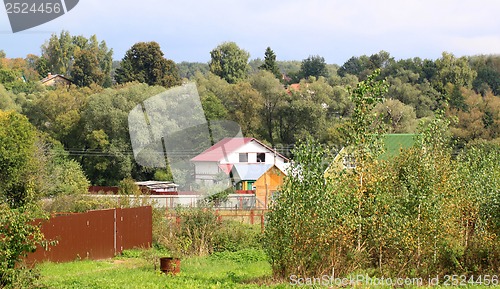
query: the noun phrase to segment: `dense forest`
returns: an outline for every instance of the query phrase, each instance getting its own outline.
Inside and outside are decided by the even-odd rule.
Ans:
[[[457,153],[468,143],[480,140],[500,143],[500,55],[480,55],[461,57],[445,52],[436,60],[417,58],[395,60],[388,52],[382,51],[372,55],[353,56],[342,64],[327,64],[322,56],[314,55],[300,61],[281,61],[271,48],[264,48],[262,57],[250,59],[250,54],[233,42],[223,43],[206,53],[211,57],[210,63],[174,62],[166,57],[156,42],[143,42],[134,44],[119,61],[114,61],[113,50],[95,37],[73,36],[65,30],[41,44],[41,50],[22,58],[10,58],[0,51],[0,109],[24,115],[45,143],[46,156],[55,155],[50,150],[57,149],[70,162],[79,164],[90,183],[98,185],[114,185],[128,177],[140,180],[169,178],[168,172],[162,170],[140,167],[133,160],[127,124],[127,113],[144,99],[165,89],[190,81],[196,82],[207,120],[227,119],[239,123],[245,136],[255,137],[286,153],[299,140],[310,136],[338,150],[345,145],[346,139],[342,133],[353,112],[350,90],[376,70],[380,70],[379,80],[384,79],[389,86],[383,101],[372,109],[378,116],[374,121],[384,125],[387,133],[415,133],[418,126],[433,119],[437,113],[443,113],[450,122],[449,130]],[[72,86],[47,87],[40,82],[50,73],[63,75],[72,81]]]

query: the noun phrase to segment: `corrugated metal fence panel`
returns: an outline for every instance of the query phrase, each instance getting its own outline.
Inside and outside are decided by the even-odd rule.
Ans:
[[[40,247],[35,252],[28,255],[26,261],[30,264],[46,260],[56,262],[61,262],[72,261],[76,259],[100,259],[111,258],[117,253],[121,253],[121,248],[126,249],[136,247],[149,247],[152,241],[152,211],[151,207],[139,207],[141,208],[121,209],[116,209],[93,211],[85,213],[57,216],[43,222],[41,229],[47,240],[58,240],[57,246],[50,246],[48,251]],[[117,217],[117,221],[115,224],[115,212]],[[122,222],[121,220],[122,215],[124,217]]]
[[[131,249],[135,247],[142,247],[147,248],[151,246],[152,238],[152,207],[142,207],[138,208],[122,209],[117,209],[117,253],[127,249]]]

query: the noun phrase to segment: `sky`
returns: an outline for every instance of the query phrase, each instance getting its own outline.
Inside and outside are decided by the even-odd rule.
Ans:
[[[500,54],[500,0],[352,0],[212,0],[208,1],[194,0],[171,1],[167,0],[80,0],[77,6],[64,15],[52,21],[22,32],[12,33],[5,9],[0,9],[0,49],[4,50],[9,58],[24,57],[30,53],[39,55],[41,46],[52,34],[67,30],[72,35],[81,35],[88,37],[95,34],[99,41],[104,40],[114,51],[114,59],[119,60],[133,44],[143,41],[155,41],[159,43],[166,57],[175,61],[210,62],[210,51],[223,42],[233,41],[251,54],[250,59],[263,58],[266,47],[271,47],[279,60],[301,60],[313,55],[323,56],[327,63],[341,65],[353,56],[370,55],[383,50],[389,52],[396,60],[416,57],[431,59],[438,59],[444,51],[451,53],[458,57],[481,54]]]

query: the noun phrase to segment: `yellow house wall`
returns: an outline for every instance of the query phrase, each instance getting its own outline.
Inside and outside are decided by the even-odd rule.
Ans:
[[[256,191],[256,198],[260,201],[257,201],[258,208],[262,204],[268,204],[268,200],[269,200],[273,191],[277,191],[282,184],[284,180],[284,174],[277,168],[273,167],[260,177],[254,184]],[[266,182],[267,184],[267,201],[266,198]]]

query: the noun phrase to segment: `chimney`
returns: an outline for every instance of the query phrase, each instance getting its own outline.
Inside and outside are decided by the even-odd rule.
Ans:
[[[49,72],[47,78],[50,78],[52,74],[50,73],[52,72]]]

